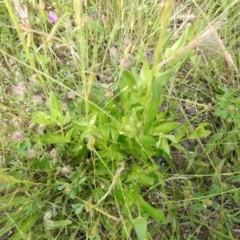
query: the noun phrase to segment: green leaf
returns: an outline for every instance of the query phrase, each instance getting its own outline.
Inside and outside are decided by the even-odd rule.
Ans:
[[[41,138],[40,141],[43,143],[49,144],[58,143],[66,143],[67,141],[67,139],[63,136],[60,134],[47,134]]]
[[[36,111],[32,113],[32,119],[35,123],[43,125],[49,125],[56,124],[56,123],[55,119],[51,119],[53,118],[48,114],[44,112],[40,111]]]
[[[74,128],[70,129],[66,134],[66,141],[69,142],[71,141],[73,130],[74,132]]]
[[[131,72],[127,71],[124,71],[123,74],[120,85],[121,92],[120,93],[120,97],[122,106],[126,109],[126,111],[131,108],[131,103],[129,101],[130,96],[130,92],[132,96],[133,87],[136,85],[136,81],[134,77]]]
[[[159,140],[156,145],[157,145],[157,148],[159,148],[163,150],[169,157],[171,157],[170,154],[170,147],[166,138],[163,138],[159,139]]]
[[[235,202],[235,203],[239,203],[240,198],[238,192],[236,191],[233,196],[233,198]]]
[[[162,72],[157,75],[155,76],[157,77],[155,77],[157,81],[161,82],[162,86],[163,85],[169,80],[172,75],[175,70],[176,72],[175,68],[173,68],[165,72]]]
[[[203,123],[199,125],[194,132],[191,133],[188,137],[188,139],[197,139],[201,138],[206,137],[211,134],[211,131],[209,130],[205,130],[205,127],[211,125],[208,123]]]
[[[55,119],[58,124],[61,125],[63,121],[63,112],[62,108],[61,103],[58,99],[54,93],[55,92],[51,92],[50,94],[49,103],[49,107],[51,115],[52,118]]]
[[[156,143],[156,138],[148,134],[144,134],[143,139],[142,137],[142,141],[144,144],[153,145]]]
[[[38,160],[39,159],[34,159],[31,163],[33,168],[41,170],[46,171],[51,169],[51,164],[50,160],[46,159]]]
[[[112,123],[106,123],[105,126],[107,128],[118,131],[120,130],[120,128],[119,124],[115,122],[110,122]]]
[[[177,130],[177,134],[176,132],[175,137],[178,143],[179,143],[186,134],[189,128],[189,124],[187,123],[185,124],[178,128],[180,129]]]
[[[152,137],[151,135],[145,134],[142,138],[142,144],[145,150],[151,155],[153,150],[152,146],[155,146],[157,141],[156,138]]]
[[[120,189],[114,189],[113,194],[114,196],[117,200],[118,201],[122,203],[125,203],[125,197],[122,190]]]
[[[238,175],[232,179],[232,181],[233,183],[240,182],[240,175]]]
[[[126,86],[130,89],[131,89],[136,85],[136,81],[134,77],[130,71],[124,71],[122,76],[121,85],[121,90],[123,90]]]
[[[227,110],[224,110],[220,109],[215,111],[215,115],[224,118],[222,119],[226,119],[228,114]]]
[[[144,127],[146,132],[153,123],[155,119],[157,114],[159,111],[159,107],[160,107],[163,100],[163,94],[162,96],[163,88],[161,82],[159,81],[155,78],[152,83],[152,93],[151,100],[148,105],[145,109],[143,114],[145,126]]]
[[[222,191],[220,186],[215,184],[213,184],[209,192],[209,195],[212,195],[220,193]]]
[[[150,133],[154,136],[156,136],[160,134],[161,133],[167,133],[172,131],[176,129],[180,124],[179,122],[168,122],[170,123],[165,123],[160,125],[156,127],[152,127],[150,131]]]
[[[136,232],[138,239],[138,240],[142,240],[146,239],[147,229],[147,218],[143,217],[140,217],[133,219],[133,222],[134,228]]]
[[[152,82],[152,77],[153,79],[152,72],[150,70],[149,64],[145,57],[141,54],[140,55],[140,59],[142,63],[142,67],[140,72],[140,76],[142,80],[142,82],[147,82],[145,83]]]
[[[110,128],[105,125],[109,122],[107,115],[104,113],[100,113],[98,116],[98,128],[101,133],[102,136],[105,141],[108,141],[110,137],[110,132],[111,132]]]
[[[63,119],[63,125],[64,125],[68,124],[71,120],[71,116],[69,112],[66,112],[66,113]]]
[[[97,22],[92,19],[93,18],[88,17],[87,19],[87,23],[90,28],[94,31],[98,33],[105,34],[105,29]]]
[[[94,126],[89,123],[85,121],[73,120],[73,124],[75,124],[78,129],[85,130],[88,128],[92,127]]]
[[[139,195],[137,202],[141,210],[147,213],[152,217],[157,220],[161,222],[163,222],[165,219],[164,213],[159,209],[157,209],[153,207],[147,202],[142,198],[143,197]]]
[[[152,186],[154,184],[154,180],[153,178],[146,175],[147,174],[143,172],[139,177],[139,179],[138,179],[140,184],[146,186]]]
[[[171,142],[176,143],[177,143],[177,141],[174,135],[164,134],[163,135],[163,136],[171,141]]]
[[[181,144],[177,143],[171,143],[171,147],[172,146],[178,150],[180,151],[184,151],[185,149]]]
[[[73,209],[75,209],[74,213],[75,211],[75,214],[79,215],[78,214],[82,213],[83,207],[84,209],[84,204],[73,204],[71,205]]]

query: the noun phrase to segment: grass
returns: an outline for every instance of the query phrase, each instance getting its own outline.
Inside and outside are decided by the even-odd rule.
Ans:
[[[0,167],[0,239],[177,239],[239,239],[240,165],[239,140],[239,70],[240,64],[239,45],[239,1],[161,1],[130,0],[80,1],[13,1],[5,0],[0,2],[1,25],[0,106]],[[51,23],[48,19],[50,10],[57,14],[59,20]]]

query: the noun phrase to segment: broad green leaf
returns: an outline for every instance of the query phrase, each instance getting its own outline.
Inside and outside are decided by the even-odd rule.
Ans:
[[[144,144],[153,145],[156,143],[156,138],[148,134],[144,134],[143,139],[142,137],[142,141]]]
[[[136,85],[136,81],[134,77],[130,71],[124,71],[123,74],[121,82],[121,90],[123,90],[126,86],[130,89],[131,89]]]
[[[84,204],[73,204],[71,205],[73,209],[75,209],[74,213],[75,211],[75,215],[76,213],[77,215],[81,213],[84,207]]]
[[[62,124],[63,120],[63,112],[62,108],[61,103],[56,96],[54,92],[51,92],[50,94],[49,103],[49,107],[51,115],[52,118],[56,120],[56,121],[59,125]]]
[[[239,203],[240,197],[238,192],[236,191],[233,196],[233,198],[235,202],[235,203]]]
[[[118,200],[117,201],[121,202],[122,203],[126,202],[125,201],[125,197],[122,190],[121,189],[117,189],[115,188],[113,192],[114,197]]]
[[[152,83],[152,93],[151,100],[148,105],[145,109],[143,115],[145,126],[144,125],[145,131],[148,131],[149,128],[153,123],[155,119],[157,114],[159,111],[159,107],[160,107],[163,100],[163,94],[162,96],[163,88],[161,82],[157,80],[155,78]]]
[[[146,186],[150,186],[154,184],[154,180],[150,173],[153,171],[149,168],[147,169],[143,169],[137,164],[133,164],[131,171],[131,173],[129,173],[127,179],[126,178],[126,183],[131,183],[136,181],[142,185]],[[154,170],[155,172],[155,167]]]
[[[98,128],[92,124],[85,121],[79,121],[75,120],[77,121],[73,121],[73,124],[76,126],[74,127],[85,132],[84,136],[85,135],[95,134],[99,134],[99,132],[100,132]]]
[[[160,73],[155,77],[157,81],[161,82],[162,85],[164,85],[170,78],[175,70],[175,68],[174,68],[172,69],[171,69],[165,72],[161,73]]]
[[[147,231],[147,218],[143,217],[139,217],[134,219],[133,218],[133,223],[136,234],[137,234],[138,240],[142,240],[146,239]]]
[[[169,139],[171,142],[176,143],[177,143],[177,141],[174,135],[165,134],[161,135],[165,138]]]
[[[41,138],[40,141],[43,143],[49,144],[58,143],[66,143],[67,141],[67,139],[63,136],[60,134],[47,134]]]
[[[44,112],[40,111],[36,111],[32,113],[32,119],[35,123],[43,125],[51,125],[56,124],[56,123],[55,119],[54,119],[48,114]]]
[[[73,123],[80,127],[83,127],[83,129],[87,127],[91,126],[88,122],[84,121],[74,120]]]
[[[203,123],[199,125],[194,132],[191,133],[188,137],[188,139],[197,139],[201,138],[206,137],[211,134],[211,131],[209,130],[205,130],[205,127],[211,125],[208,123]]]
[[[160,134],[161,133],[167,133],[172,131],[176,129],[180,124],[179,122],[168,122],[170,123],[165,123],[160,125],[156,127],[152,127],[150,131],[150,133],[154,136],[156,136]]]
[[[71,141],[73,130],[74,132],[74,128],[70,129],[66,134],[66,141],[69,142]]]
[[[200,128],[204,128],[204,127],[212,125],[210,123],[204,122],[206,123],[201,123],[197,128],[197,129]]]
[[[151,155],[153,150],[152,146],[155,146],[157,141],[158,140],[150,135],[145,134],[142,139],[142,144],[145,150]]]
[[[120,127],[118,123],[112,122],[111,123],[107,123],[106,122],[105,127],[109,128],[113,130],[119,131],[120,129]]]
[[[140,174],[142,173],[142,171],[141,167],[137,164],[133,164],[131,168],[131,173],[129,173],[127,179],[126,178],[126,183],[128,182],[132,182],[138,179]]]
[[[127,111],[131,106],[130,102],[129,101],[129,94],[132,93],[133,88],[136,84],[135,78],[134,77],[131,72],[127,71],[124,71],[123,74],[120,85],[121,92],[120,95],[121,103],[124,108]]]
[[[161,222],[163,222],[165,219],[164,213],[159,209],[157,209],[153,207],[147,202],[142,198],[143,197],[139,195],[137,202],[139,207],[140,207],[141,210],[147,213],[152,217],[157,220]]]
[[[186,134],[189,128],[189,124],[187,123],[178,128],[177,133],[176,132],[175,137],[178,143],[181,141]]]
[[[180,61],[178,60],[174,66],[174,67],[169,70],[168,70],[165,72],[161,72],[155,76],[155,79],[161,83],[163,85],[170,79],[174,72],[176,72],[180,69],[181,65],[185,62],[188,56],[184,58]]]
[[[87,23],[90,28],[94,31],[98,33],[104,34],[105,33],[105,29],[97,22],[91,18],[89,16],[87,19]]]
[[[222,192],[222,190],[220,186],[215,184],[213,184],[209,192],[209,195],[212,195],[217,194],[221,192]]]
[[[147,105],[149,101],[149,97],[145,95],[146,96],[141,96],[138,90],[132,90],[131,93],[129,93],[126,99],[126,102],[132,104],[130,105],[134,105],[138,103],[142,105]]]
[[[181,144],[177,143],[171,143],[171,147],[172,146],[178,150],[180,151],[184,151],[185,149]]]
[[[240,182],[240,175],[238,175],[232,179],[232,181],[233,183]]]
[[[144,186],[152,186],[154,183],[154,179],[146,174],[145,172],[142,172],[138,179],[140,184]]]
[[[78,186],[79,186],[84,183],[87,179],[86,177],[83,177],[79,179],[78,182]]]
[[[227,119],[228,115],[228,114],[227,110],[224,110],[220,109],[215,111],[215,115],[224,118],[222,119]]]
[[[114,161],[119,162],[117,161],[122,161],[124,157],[121,153],[113,149],[109,149],[108,152],[109,150],[108,158],[109,158]]]
[[[71,120],[71,116],[69,112],[66,112],[65,116],[63,118],[63,125],[64,125],[68,124]]]
[[[38,160],[39,159],[34,159],[31,163],[33,168],[41,170],[46,171],[51,169],[51,164],[50,160],[46,159]]]
[[[157,142],[157,147],[161,149],[170,157],[170,147],[168,142],[166,138],[162,138],[158,141],[160,142]]]
[[[107,115],[104,113],[100,113],[98,116],[98,128],[100,131],[103,137],[104,141],[108,141],[110,136],[110,128],[108,127],[106,127],[106,125],[109,121]]]
[[[142,80],[143,84],[144,82],[147,83],[151,83],[153,76],[152,77],[152,72],[150,70],[149,64],[145,57],[141,54],[140,55],[140,59],[142,63],[142,67],[140,72],[140,76]]]

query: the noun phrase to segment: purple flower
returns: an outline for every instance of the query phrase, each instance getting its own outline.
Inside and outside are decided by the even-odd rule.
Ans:
[[[164,105],[160,107],[159,106],[159,111],[162,112],[165,110],[165,106]]]
[[[27,89],[24,82],[20,82],[18,85],[14,86],[12,86],[12,89],[13,93],[17,93],[16,94],[24,96],[25,92],[26,94]]]
[[[21,132],[14,132],[11,137],[12,140],[15,141],[19,141],[23,140],[24,136]]]
[[[58,18],[55,12],[51,11],[50,12],[48,19],[51,23],[53,23],[57,21],[58,19]]]

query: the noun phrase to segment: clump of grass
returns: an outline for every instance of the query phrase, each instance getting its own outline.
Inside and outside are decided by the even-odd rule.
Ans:
[[[239,178],[238,131],[239,103],[238,99],[239,63],[236,50],[239,46],[237,35],[238,27],[236,23],[238,2],[191,2],[157,1],[101,1],[97,4],[92,1],[51,1],[47,4],[42,1],[11,2],[7,0],[0,4],[3,18],[0,54],[2,58],[0,72],[2,83],[0,108],[1,112],[0,133],[1,138],[0,175],[0,238],[7,239],[198,239],[238,239],[239,193]],[[224,18],[225,22],[220,25],[215,23]]]

